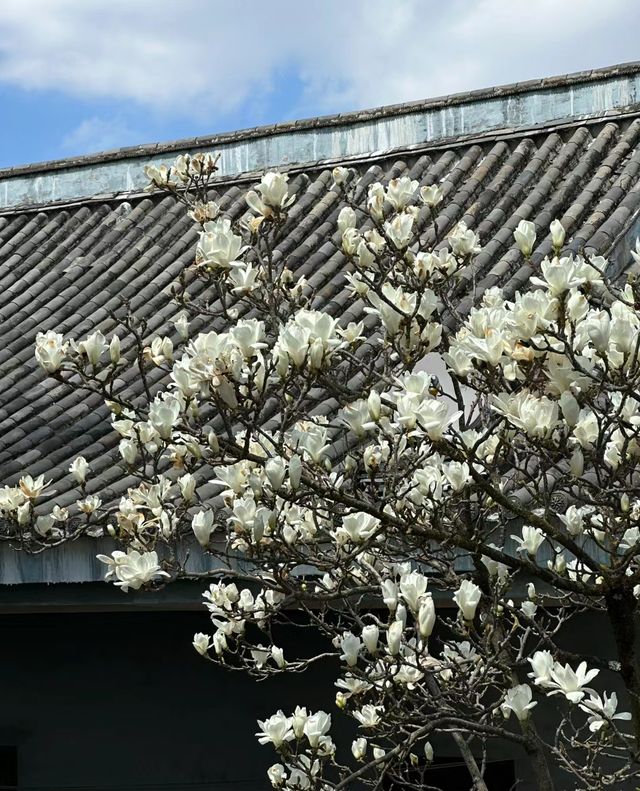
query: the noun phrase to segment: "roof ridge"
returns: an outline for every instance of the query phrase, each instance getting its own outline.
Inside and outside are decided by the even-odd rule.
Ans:
[[[351,167],[368,163],[372,164],[405,154],[415,156],[429,152],[445,151],[488,141],[501,141],[542,136],[558,131],[622,121],[640,120],[640,107],[632,111],[626,112],[613,111],[588,118],[572,119],[561,119],[557,122],[540,124],[522,128],[492,129],[485,132],[454,136],[440,140],[399,146],[365,154],[292,163],[277,169],[282,172],[293,174],[313,172],[342,164]],[[39,203],[30,202],[3,207],[0,201],[0,218],[20,214],[38,213],[92,205],[143,199],[159,194],[159,190],[150,192],[146,189],[134,188],[69,199],[49,200]],[[263,170],[252,170],[239,173],[219,176],[212,185],[228,186],[252,183],[260,179]]]
[[[335,127],[379,119],[400,114],[408,114],[448,107],[495,98],[547,90],[600,81],[610,78],[640,73],[640,60],[600,68],[494,86],[404,103],[394,104],[344,113],[332,114],[291,121],[281,122],[206,136],[179,139],[162,143],[153,143],[119,148],[83,155],[15,166],[0,169],[0,179],[26,174],[86,166],[107,161],[153,156],[189,149],[208,148],[232,142],[270,136],[286,132]]]

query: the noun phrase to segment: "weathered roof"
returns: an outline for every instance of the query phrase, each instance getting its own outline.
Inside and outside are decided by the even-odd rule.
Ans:
[[[127,299],[134,314],[149,319],[149,335],[166,328],[167,320],[179,310],[171,302],[170,287],[184,267],[193,260],[196,232],[182,205],[163,194],[142,194],[138,190],[124,195],[83,197],[70,202],[5,208],[0,215],[0,324],[3,342],[0,351],[0,483],[13,483],[24,471],[52,478],[61,503],[72,501],[66,470],[79,453],[89,459],[94,474],[87,489],[117,497],[125,487],[106,408],[99,397],[69,391],[49,378],[35,365],[33,345],[36,332],[54,329],[77,338],[97,328],[108,334],[116,327],[111,314]],[[473,277],[477,292],[498,284],[512,294],[528,280],[529,271],[513,242],[512,232],[522,218],[535,221],[540,241],[533,259],[540,259],[551,247],[546,232],[551,219],[561,218],[571,240],[567,247],[611,256],[619,270],[627,262],[630,239],[635,238],[640,214],[640,92],[631,102],[581,119],[565,117],[539,127],[474,133],[465,137],[396,146],[392,153],[370,153],[346,160],[361,176],[359,190],[362,197],[370,183],[406,174],[423,184],[440,183],[445,196],[437,220],[440,236],[462,219],[480,234],[483,250],[460,288],[460,303],[469,307],[469,285]],[[279,249],[297,274],[304,274],[318,290],[321,306],[348,321],[358,317],[358,306],[347,310],[344,283],[345,262],[335,224],[341,201],[331,186],[331,167],[323,162],[290,167],[290,188],[297,196]],[[13,562],[0,562],[0,581],[81,581],[96,578],[98,571],[93,560],[77,564],[60,558],[55,562],[37,561],[19,571]],[[243,193],[256,174],[221,178],[214,190],[223,211],[235,220],[245,212]],[[578,75],[575,84],[599,90],[597,80]],[[622,77],[636,79],[640,66],[628,66]],[[524,90],[529,97],[536,91],[529,86],[513,91],[514,102]],[[88,182],[91,177],[91,164],[82,164]],[[563,90],[573,87],[568,77],[564,78]]]

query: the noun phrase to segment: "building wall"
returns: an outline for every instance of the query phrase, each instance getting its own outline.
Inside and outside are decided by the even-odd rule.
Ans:
[[[264,771],[276,758],[272,748],[259,746],[255,738],[256,720],[281,709],[290,710],[298,703],[335,712],[333,701],[335,674],[328,668],[258,683],[241,673],[229,673],[200,658],[191,647],[192,634],[208,627],[206,612],[125,612],[1,614],[2,649],[0,653],[0,745],[17,745],[19,788],[32,790],[119,791],[205,791],[239,791],[270,788]],[[614,657],[611,641],[603,621],[580,618],[565,637],[572,650],[591,650],[602,656]],[[490,759],[515,759],[519,791],[536,791],[521,755],[509,745],[491,750]],[[347,752],[353,734],[347,718],[335,716],[336,739]],[[433,740],[438,758],[454,754],[446,742]],[[297,630],[294,638],[311,647],[312,635]],[[564,780],[557,788],[569,787]],[[611,688],[608,679],[601,686]]]

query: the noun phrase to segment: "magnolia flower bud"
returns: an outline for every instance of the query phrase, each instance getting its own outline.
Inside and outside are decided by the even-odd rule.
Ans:
[[[193,498],[196,486],[196,479],[191,473],[187,473],[178,479],[178,484],[183,498],[186,502],[190,502]]]
[[[193,516],[192,523],[192,529],[198,542],[202,547],[206,547],[209,543],[211,535],[214,529],[214,523],[213,525],[214,516],[212,511],[200,511]]]
[[[383,601],[388,608],[392,612],[396,610],[398,603],[398,589],[396,583],[388,579],[383,581],[381,586],[382,590]]]
[[[536,238],[535,224],[525,220],[521,220],[513,234],[517,245],[521,252],[525,257],[529,257],[532,253]]]
[[[308,713],[305,707],[296,706],[292,718],[292,727],[294,734],[297,739],[301,739],[304,734],[304,728],[308,718]]]
[[[454,595],[454,599],[465,621],[473,621],[481,596],[481,589],[474,583],[469,580],[463,580],[460,586]]]
[[[367,400],[367,404],[369,411],[370,416],[372,420],[377,422],[380,418],[381,412],[381,401],[380,394],[376,390],[372,390],[369,395]]]
[[[280,489],[283,484],[286,474],[286,470],[285,461],[280,457],[276,457],[268,460],[265,464],[265,473],[274,491]]]
[[[172,321],[180,337],[183,341],[188,339],[189,335],[189,324],[187,314],[184,312],[182,312],[172,320]]]
[[[577,447],[574,451],[570,459],[570,470],[571,474],[575,477],[579,477],[583,474],[584,468],[584,459],[583,454],[581,448]]]
[[[427,762],[432,762],[434,757],[434,752],[431,743],[427,741],[424,746],[424,751]]]
[[[356,212],[350,207],[345,205],[341,210],[338,216],[337,222],[337,226],[342,235],[348,229],[355,229],[356,225]]]
[[[442,201],[443,197],[441,189],[436,185],[431,185],[427,186],[423,186],[420,190],[420,196],[424,204],[432,209]]]
[[[556,251],[560,250],[564,244],[566,232],[562,224],[559,220],[555,219],[550,225],[550,229],[552,244]]]
[[[361,238],[355,227],[347,227],[344,231],[342,237],[342,247],[344,252],[348,255],[355,255],[357,251]]]
[[[351,749],[353,755],[356,760],[361,761],[366,754],[367,748],[367,741],[365,737],[360,737],[352,742]]]
[[[16,515],[17,521],[20,526],[25,526],[30,521],[31,513],[31,505],[30,500],[18,506],[16,510]]]
[[[388,653],[393,656],[398,654],[400,651],[404,626],[403,621],[396,620],[388,627],[387,634]]]
[[[428,638],[432,633],[435,625],[436,615],[434,602],[431,595],[425,596],[420,605],[418,612],[418,629],[421,637]]]
[[[374,624],[371,624],[364,627],[362,631],[362,640],[369,653],[374,654],[377,652],[377,648],[379,636],[379,630],[378,626]]]
[[[82,484],[85,482],[87,473],[89,470],[89,466],[85,458],[79,455],[72,463],[69,468],[70,473],[71,472],[77,483]]]
[[[137,455],[137,445],[133,440],[127,439],[122,439],[118,446],[120,454],[125,462],[130,465],[134,465]]]
[[[560,398],[560,405],[564,419],[570,427],[574,427],[578,423],[580,412],[580,405],[574,396],[567,390],[563,392]]]
[[[207,442],[211,450],[215,453],[219,453],[219,445],[217,437],[215,431],[212,429],[207,432]]]
[[[271,654],[277,666],[281,669],[286,666],[286,662],[284,658],[284,654],[283,649],[274,645],[271,649]]]
[[[116,365],[119,363],[121,355],[121,345],[119,337],[117,335],[113,335],[109,347],[109,351],[110,357],[112,364]]]
[[[302,469],[302,463],[299,455],[294,454],[289,461],[289,482],[291,487],[294,491],[298,489],[301,481]]]

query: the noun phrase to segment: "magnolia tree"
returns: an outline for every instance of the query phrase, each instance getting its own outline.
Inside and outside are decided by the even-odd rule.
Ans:
[[[562,254],[566,232],[558,220],[551,224],[547,258],[534,265],[535,225],[522,220],[513,236],[531,276],[527,289],[509,299],[497,288],[488,289],[464,315],[458,296],[471,290],[479,237],[461,223],[444,231],[437,219],[442,190],[404,177],[362,188],[354,172],[338,166],[329,188],[343,205],[337,220],[344,253],[344,290],[358,323],[327,313],[310,283],[290,269],[279,244],[300,218],[286,175],[270,171],[246,196],[246,213],[236,222],[223,215],[208,191],[217,160],[199,155],[179,157],[171,168],[147,169],[154,189],[166,190],[183,202],[200,233],[194,260],[175,285],[176,318],[164,335],[151,338],[132,315],[110,340],[98,331],[81,340],[50,332],[38,335],[35,354],[44,371],[70,387],[101,394],[110,408],[129,490],[118,504],[85,493],[91,472],[83,457],[71,464],[79,499],[69,510],[35,503],[49,483],[26,476],[0,493],[8,534],[23,546],[41,547],[88,533],[112,535],[117,548],[102,560],[107,578],[123,591],[156,588],[188,575],[187,553],[205,552],[210,558],[204,602],[211,619],[210,631],[194,635],[194,648],[206,659],[260,677],[303,670],[323,660],[338,671],[324,710],[278,711],[258,721],[258,742],[276,753],[268,777],[276,789],[328,789],[401,783],[410,788],[431,788],[428,769],[435,752],[460,754],[476,788],[485,790],[486,755],[493,741],[527,761],[537,789],[618,787],[638,774],[640,691],[634,622],[640,586],[640,498],[637,466],[640,453],[640,285],[610,283],[604,258]],[[589,611],[609,620],[618,658],[609,660],[567,651],[562,637],[571,618]],[[302,639],[285,653],[279,645],[280,625],[294,621],[318,633],[325,647],[315,654]],[[351,745],[334,743],[331,727],[336,716],[351,717],[356,737]],[[121,371],[134,366],[140,388],[127,389]],[[447,375],[433,376],[428,366],[439,356]],[[621,712],[615,689],[625,691]]]

